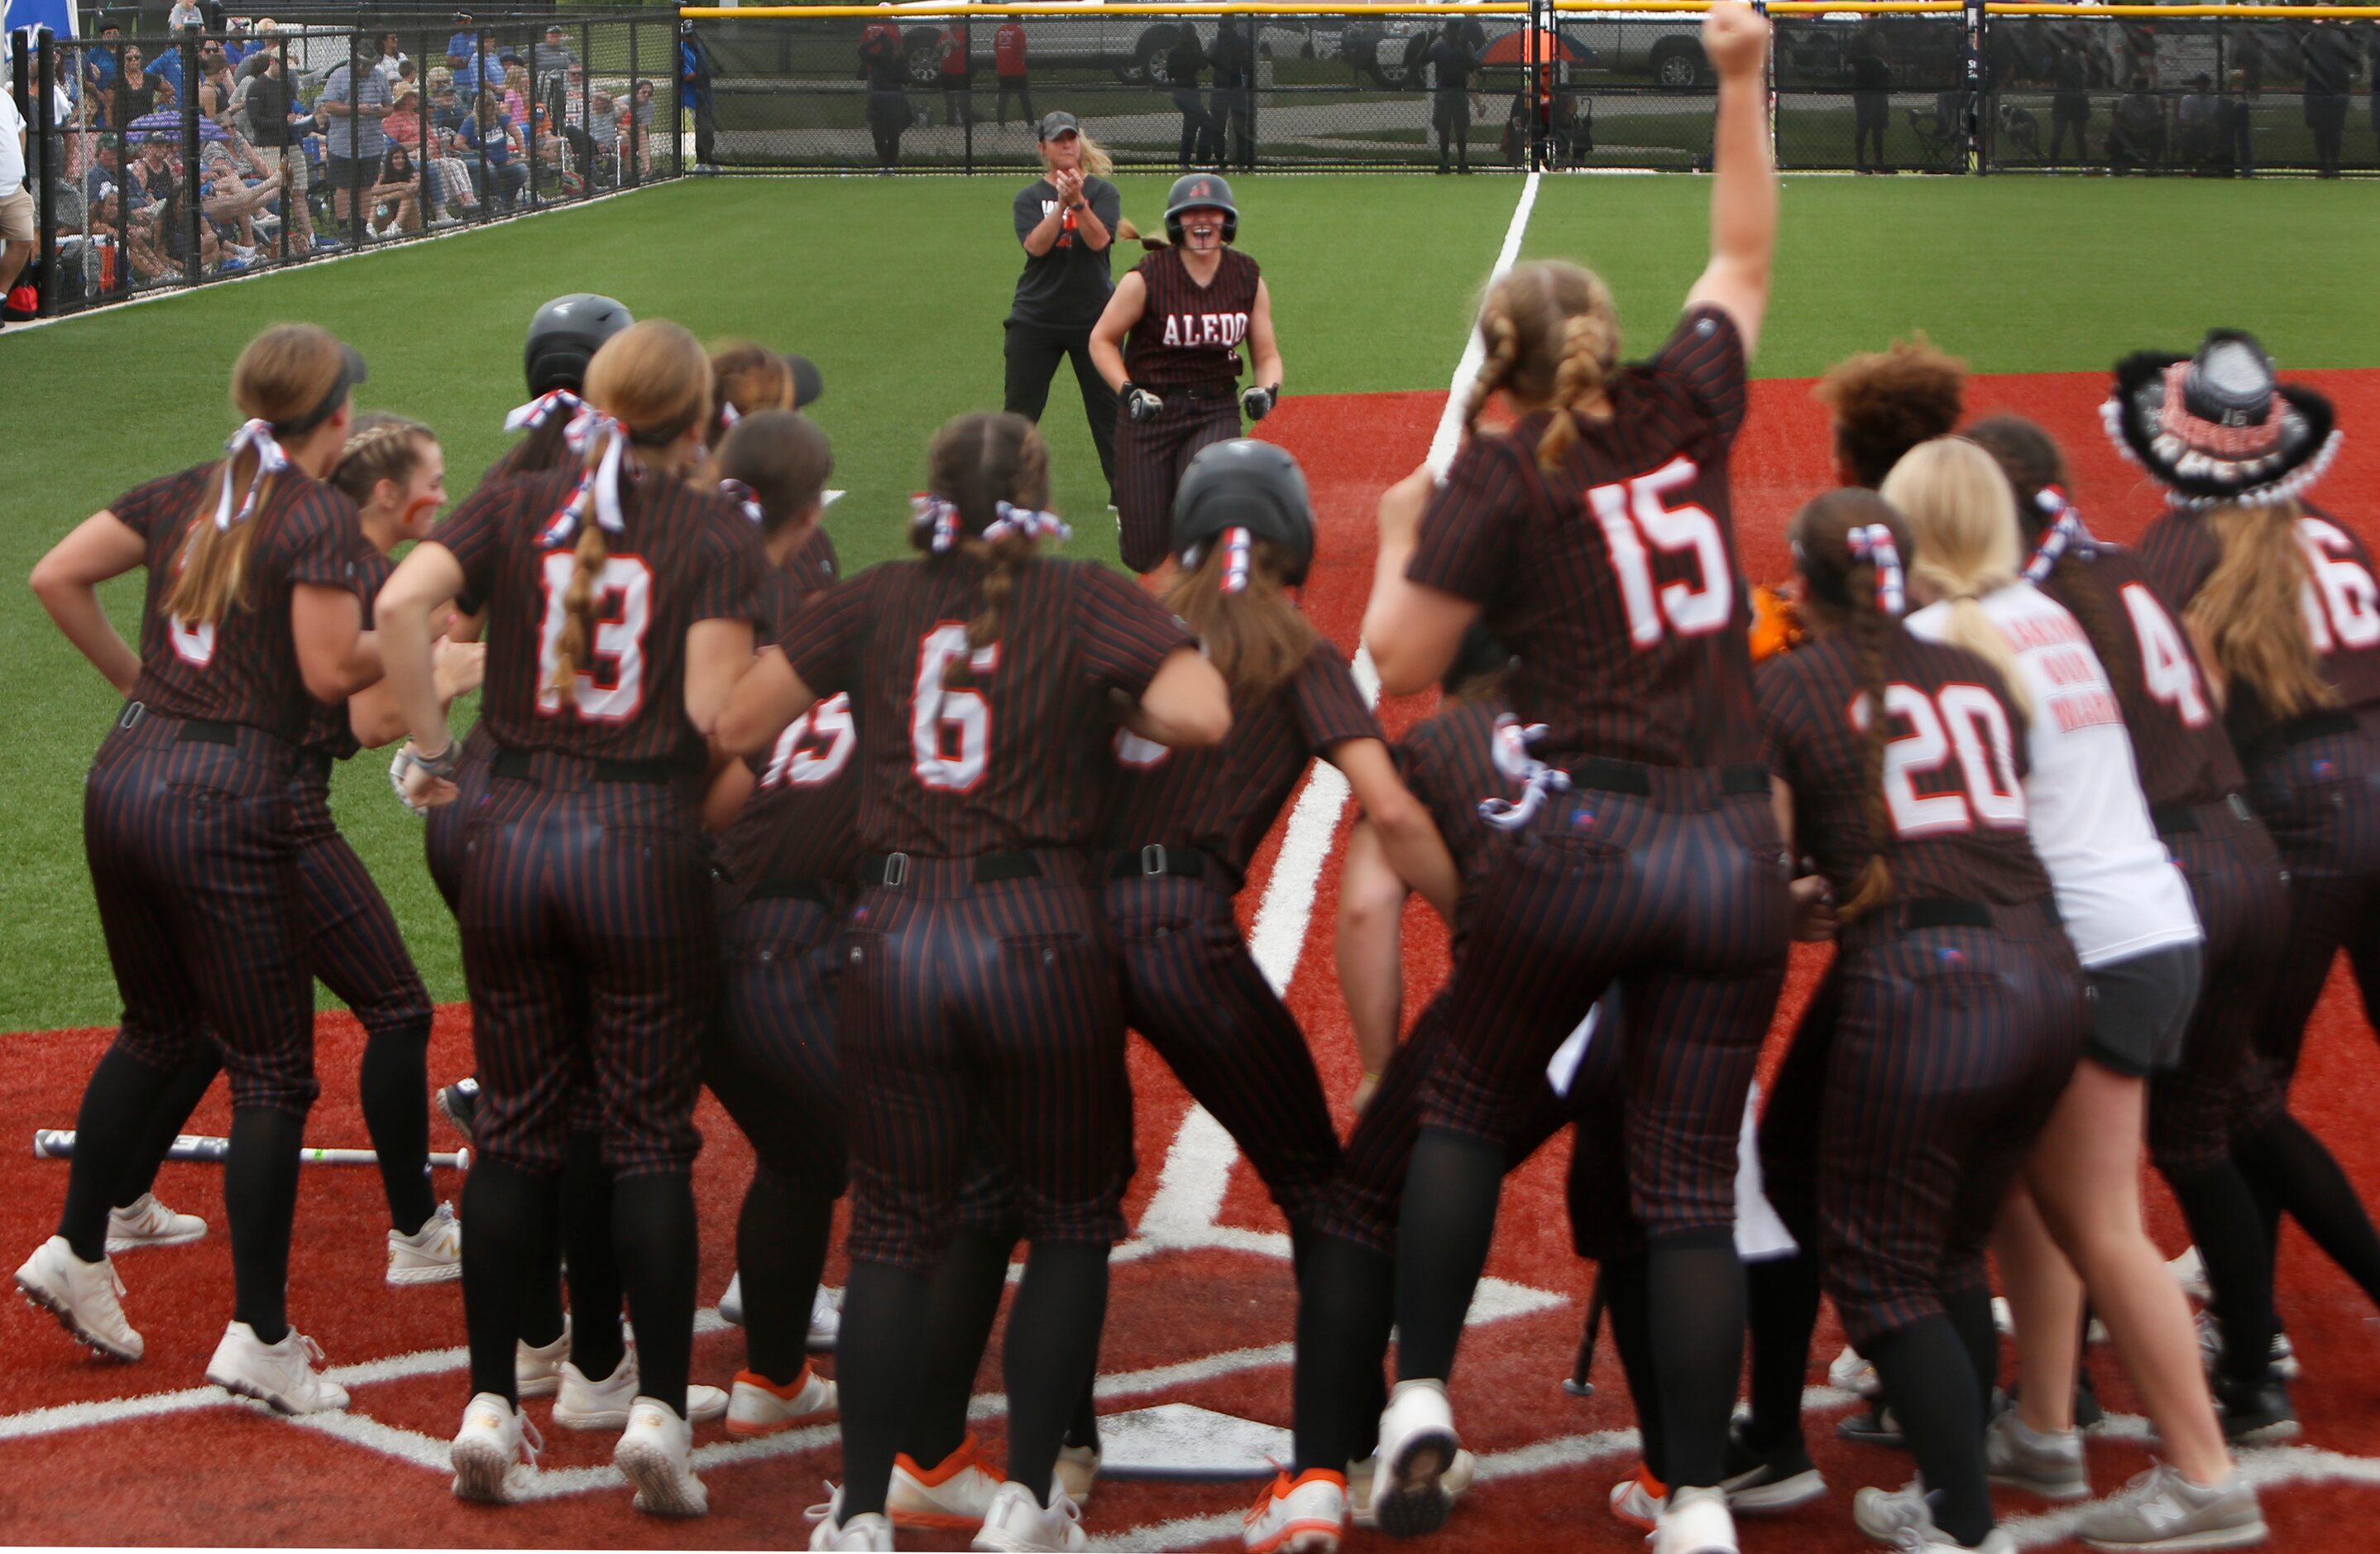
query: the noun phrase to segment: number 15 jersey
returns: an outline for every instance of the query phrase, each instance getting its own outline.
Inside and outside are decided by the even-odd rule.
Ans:
[[[1088,562],[1034,558],[1016,570],[996,641],[978,650],[967,645],[967,623],[979,613],[988,559],[954,552],[930,560],[880,564],[823,595],[794,623],[780,646],[803,683],[821,698],[848,692],[864,762],[858,829],[866,851],[953,857],[1040,848],[1075,848],[1087,844],[1114,724],[1110,692],[1136,701],[1171,652],[1195,642],[1187,628],[1125,577]],[[949,683],[953,660],[968,667],[957,685]]]
[[[1517,716],[1549,728],[1536,751],[1552,763],[1586,754],[1682,768],[1757,761],[1760,732],[1751,683],[1749,594],[1740,579],[1729,499],[1728,455],[1747,407],[1743,342],[1731,318],[1715,308],[1690,310],[1651,363],[1620,369],[1607,382],[1610,419],[1579,418],[1578,438],[1550,475],[1536,467],[1536,447],[1553,412],[1529,414],[1508,432],[1476,436],[1461,450],[1424,518],[1409,579],[1481,605],[1488,627],[1520,658],[1506,688]]]
[[[488,651],[482,714],[499,746],[516,750],[550,750],[587,759],[626,760],[673,759],[698,770],[705,760],[704,742],[686,719],[684,691],[686,634],[694,623],[712,619],[760,620],[759,587],[769,566],[757,529],[733,503],[661,474],[622,482],[623,531],[606,536],[610,554],[594,581],[597,622],[568,693],[550,689],[577,562],[575,526],[567,538],[549,542],[551,520],[570,497],[579,475],[573,469],[530,476],[482,490],[437,528],[431,539],[454,554],[466,575],[461,597],[488,601]]]

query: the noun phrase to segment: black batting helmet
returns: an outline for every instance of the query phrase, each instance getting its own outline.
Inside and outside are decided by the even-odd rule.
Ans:
[[[1238,211],[1228,181],[1214,174],[1196,173],[1178,177],[1171,188],[1164,214],[1165,228],[1172,243],[1178,247],[1184,243],[1182,214],[1188,210],[1201,208],[1220,209],[1224,213],[1222,238],[1226,244],[1235,241]]]
[[[1178,555],[1200,552],[1226,530],[1238,526],[1274,543],[1291,557],[1287,583],[1304,582],[1316,547],[1315,521],[1307,482],[1294,457],[1276,444],[1250,439],[1232,439],[1201,448],[1184,470],[1173,504],[1171,539]]]
[[[525,367],[528,392],[534,396],[557,389],[580,391],[590,358],[604,342],[636,322],[623,303],[603,295],[579,293],[555,297],[540,308],[531,322],[525,345]]]

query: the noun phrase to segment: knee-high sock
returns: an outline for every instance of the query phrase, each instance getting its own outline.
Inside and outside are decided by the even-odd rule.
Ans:
[[[1011,1414],[1006,1477],[1030,1490],[1046,1506],[1055,1457],[1080,1399],[1091,1384],[1107,1305],[1109,1246],[1103,1243],[1053,1242],[1032,1245],[1003,1341],[1003,1370]]]
[[[1614,1345],[1620,1356],[1638,1420],[1644,1464],[1656,1479],[1668,1484],[1666,1439],[1651,1346],[1647,1257],[1642,1253],[1605,1263],[1599,1270]]]
[[[612,1190],[613,1242],[638,1340],[639,1394],[667,1404],[683,1417],[690,1365],[698,1239],[689,1170],[642,1172],[616,1179]]]
[[[1941,1297],[1948,1318],[1964,1348],[1975,1383],[1980,1414],[1987,1420],[1998,1375],[1999,1339],[1992,1306],[1992,1296],[1988,1283],[1979,1283],[1963,1290],[1945,1292]],[[2087,1384],[2087,1370],[2081,1373]]]
[[[932,1288],[926,1276],[889,1265],[861,1262],[852,1266],[838,1342],[837,1360],[844,1473],[841,1521],[846,1524],[858,1514],[881,1513],[895,1455],[901,1451],[905,1420],[912,1405],[911,1390],[926,1356],[917,1336],[926,1329],[933,1304]]]
[[[1321,1468],[1342,1472],[1348,1462],[1371,1455],[1376,1442],[1384,1355],[1394,1319],[1395,1264],[1387,1255],[1335,1237],[1318,1237],[1309,1253],[1301,1289],[1293,1381],[1294,1472]]]
[[[904,1394],[907,1401],[897,1450],[905,1450],[922,1466],[933,1468],[959,1448],[967,1435],[966,1412],[1002,1295],[1014,1237],[1012,1232],[962,1229],[952,1236],[931,1279],[921,1366]]]
[[[1716,1486],[1722,1475],[1728,1429],[1742,1361],[1746,1300],[1742,1269],[1729,1229],[1720,1228],[1651,1238],[1647,1258],[1647,1287],[1651,1345],[1664,1422],[1665,1481],[1670,1487]]]
[[[468,1175],[463,1191],[463,1215],[471,1228],[463,1244],[463,1293],[474,1393],[489,1392],[517,1403],[515,1356],[526,1298],[552,1279],[553,1228],[558,1213],[559,1184],[554,1178],[535,1176],[501,1161],[480,1159]]]
[[[2267,1260],[2265,1227],[2255,1197],[2235,1162],[2228,1159],[2211,1169],[2185,1178],[2168,1178],[2204,1262],[2213,1306],[2224,1337],[2223,1377],[2233,1384],[2253,1384],[2261,1380],[2267,1366],[2273,1323],[2273,1265]]]
[[[288,1261],[304,1134],[304,1116],[267,1107],[235,1108],[224,1184],[235,1275],[235,1315],[267,1343],[277,1343],[287,1332],[285,1306]]]
[[[1929,1317],[1871,1342],[1867,1353],[1915,1459],[1919,1474],[1932,1499],[1936,1525],[1970,1548],[1981,1543],[1993,1527],[1992,1507],[1984,1469],[1982,1404],[1974,1391],[1972,1356],[1952,1324],[1945,1317]]]
[[[601,1132],[589,1130],[571,1134],[559,1201],[562,1242],[567,1262],[573,1362],[589,1379],[600,1380],[614,1372],[625,1351],[620,1323],[623,1292],[619,1260],[613,1245],[613,1175],[603,1162]]]
[[[152,1190],[158,1172],[177,1136],[186,1130],[189,1118],[223,1068],[219,1056],[212,1048],[174,1073],[170,1085],[154,1108],[132,1161],[128,1166],[115,1196],[115,1207],[127,1207]]]
[[[1766,1449],[1801,1436],[1802,1394],[1808,1366],[1809,1349],[1820,1305],[1821,1281],[1817,1258],[1804,1250],[1790,1257],[1765,1259],[1745,1266],[1752,1354],[1752,1421],[1748,1435],[1757,1444]]]
[[[1501,1146],[1427,1127],[1419,1135],[1409,1166],[1400,1216],[1396,1284],[1399,1380],[1449,1378],[1467,1313],[1492,1237],[1507,1156]]]
[[[394,1229],[408,1234],[418,1232],[435,1212],[436,1203],[428,1173],[429,1118],[426,1052],[431,1028],[426,1019],[371,1033],[368,1038],[359,1074],[360,1101],[366,1128],[374,1148]]]
[[[177,1071],[153,1067],[112,1046],[101,1058],[88,1083],[78,1112],[76,1147],[69,1167],[67,1193],[56,1232],[84,1262],[96,1262],[103,1257],[109,1211],[156,1115],[174,1087]]]
[[[2285,1114],[2234,1149],[2243,1170],[2362,1290],[2369,1300],[2380,1305],[2380,1239],[2357,1193],[2328,1149],[2293,1117]]]
[[[782,1387],[792,1383],[807,1366],[808,1320],[832,1229],[834,1198],[761,1164],[756,1171],[739,1217],[736,1241],[748,1368]]]

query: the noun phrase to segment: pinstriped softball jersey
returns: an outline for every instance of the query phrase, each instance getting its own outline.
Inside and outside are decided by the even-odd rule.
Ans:
[[[1883,766],[1892,895],[1840,933],[1838,962],[1803,1024],[1762,1122],[1762,1162],[1775,1162],[1782,1211],[1809,1236],[1814,1201],[1826,1283],[1856,1345],[1942,1313],[1942,1295],[1980,1282],[1984,1243],[2014,1173],[2064,1088],[2082,1049],[2082,972],[2050,907],[2052,885],[2026,837],[2021,722],[1997,673],[1971,652],[1917,639],[1896,627],[1886,643],[1884,710],[1892,730]],[[1868,698],[1853,638],[1839,632],[1765,666],[1757,686],[1773,771],[1792,790],[1795,847],[1815,859],[1841,900],[1876,848],[1866,807]],[[1908,914],[1952,899],[1984,910],[1992,925],[1936,926]]]
[[[356,509],[345,496],[294,470],[280,474],[249,518],[243,595],[212,625],[170,619],[163,603],[180,547],[193,522],[211,522],[221,465],[209,465],[140,486],[109,509],[145,540],[149,578],[140,639],[141,665],[132,698],[100,748],[85,787],[84,840],[103,928],[125,1008],[118,1045],[151,1066],[177,1069],[214,1043],[229,1074],[235,1107],[271,1107],[303,1116],[318,1091],[312,1062],[312,1006],[288,788],[296,738],[310,715],[288,616],[296,586],[349,587]]]
[[[1261,271],[1255,261],[1235,249],[1222,249],[1220,268],[1205,287],[1191,279],[1179,250],[1169,247],[1150,254],[1135,269],[1148,288],[1144,312],[1124,344],[1126,377],[1134,385],[1156,392],[1165,403],[1156,420],[1135,423],[1121,402],[1117,407],[1115,490],[1122,560],[1134,571],[1145,574],[1160,565],[1169,552],[1172,507],[1182,472],[1200,448],[1240,435],[1237,379],[1243,369],[1242,347],[1255,307]]]
[[[1139,856],[1152,843],[1177,856],[1204,853],[1223,877],[1176,878],[1171,875],[1108,880],[1104,905],[1122,946],[1125,1014],[1205,1108],[1230,1132],[1291,1222],[1304,1226],[1339,1168],[1340,1147],[1309,1050],[1293,1016],[1250,955],[1232,904],[1249,860],[1312,759],[1350,740],[1381,736],[1339,650],[1319,640],[1292,679],[1257,705],[1234,705],[1232,732],[1220,746],[1177,753],[1122,733],[1099,829],[1111,849]]]
[[[1085,858],[1111,731],[1111,692],[1137,699],[1169,655],[1191,643],[1187,630],[1125,578],[1089,564],[1032,558],[1016,568],[997,641],[974,650],[966,640],[989,563],[964,551],[925,561],[882,565],[830,591],[798,619],[782,646],[794,670],[816,694],[851,696],[865,766],[859,815],[864,846],[900,856],[863,886],[846,934],[837,1027],[853,1132],[852,1258],[927,1271],[957,1221],[960,1192],[986,1135],[1004,1171],[1023,1235],[1035,1240],[1114,1241],[1123,1231],[1120,1199],[1133,1165],[1130,1098],[1114,952]],[[953,657],[970,666],[962,686],[946,683]]]
[[[720,977],[715,908],[694,804],[704,750],[685,712],[686,634],[703,620],[753,620],[766,561],[754,528],[732,504],[660,475],[623,483],[622,524],[595,585],[601,622],[568,696],[551,692],[552,649],[577,559],[544,537],[576,480],[568,471],[512,482],[475,495],[437,533],[463,568],[466,592],[487,602],[488,670],[482,714],[495,744],[486,800],[467,819],[461,924],[481,1096],[475,1133],[484,1156],[546,1175],[561,1170],[572,1113],[589,1076],[602,1097],[604,1162],[618,1174],[687,1169],[701,1141],[693,1122],[699,1041],[710,1020]]]

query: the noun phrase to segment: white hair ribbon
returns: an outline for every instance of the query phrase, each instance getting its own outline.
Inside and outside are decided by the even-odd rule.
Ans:
[[[1034,539],[1050,538],[1062,541],[1071,538],[1071,528],[1054,513],[1016,506],[1005,501],[995,503],[995,521],[985,528],[983,539],[996,540],[1014,534]]]
[[[1904,613],[1906,600],[1902,564],[1890,528],[1880,523],[1852,528],[1845,538],[1852,560],[1871,562],[1876,571],[1876,603],[1879,611],[1895,619]]]
[[[721,480],[719,487],[720,493],[737,504],[747,517],[757,526],[765,522],[765,510],[752,488],[741,480],[730,478]]]
[[[219,531],[225,531],[251,516],[263,482],[269,476],[293,467],[293,462],[273,435],[271,424],[263,419],[249,419],[226,442],[223,480],[213,523]],[[233,491],[233,466],[243,452],[254,453],[259,462],[244,496],[235,508]]]
[[[546,393],[509,412],[504,424],[507,431],[539,428],[558,412],[577,412],[584,407],[584,401],[570,390],[557,389]]]
[[[1548,734],[1548,724],[1523,724],[1512,714],[1503,714],[1496,722],[1491,747],[1492,760],[1500,772],[1523,785],[1522,795],[1516,800],[1493,797],[1481,800],[1476,807],[1484,822],[1499,830],[1512,831],[1524,827],[1540,810],[1548,793],[1568,792],[1572,783],[1568,772],[1552,767],[1530,755],[1527,746]]]
[[[936,554],[946,553],[959,542],[962,521],[957,507],[946,498],[930,492],[912,494],[911,501],[913,532],[930,534],[929,548]]]
[[[2048,577],[2065,554],[2087,555],[2095,547],[2095,540],[2064,492],[2055,485],[2044,487],[2034,498],[2041,511],[2052,520],[2043,533],[2022,572],[2025,580],[2037,585]]]
[[[625,531],[619,485],[628,435],[625,427],[612,416],[581,403],[565,429],[565,442],[572,452],[583,456],[598,437],[607,438],[596,468],[583,473],[565,504],[556,513],[540,538],[540,544],[549,549],[572,542],[590,506],[601,528],[613,535]]]
[[[1225,555],[1220,585],[1225,594],[1238,594],[1245,591],[1249,584],[1252,541],[1250,530],[1244,527],[1232,527],[1224,534]]]
[[[718,411],[720,425],[722,431],[731,429],[738,423],[743,417],[731,401],[722,400]]]

